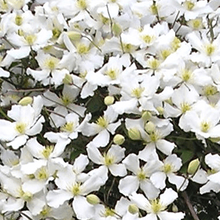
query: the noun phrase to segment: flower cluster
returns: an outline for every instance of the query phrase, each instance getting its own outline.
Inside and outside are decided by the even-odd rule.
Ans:
[[[147,220],[216,219],[220,213],[218,192],[220,191],[220,94],[220,2],[215,0],[64,0],[0,0],[0,164],[0,219],[67,220],[77,219],[81,220]]]

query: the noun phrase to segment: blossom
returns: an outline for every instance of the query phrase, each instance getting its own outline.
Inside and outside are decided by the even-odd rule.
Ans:
[[[105,171],[106,174],[108,170],[115,176],[122,176],[126,175],[126,170],[124,164],[120,164],[119,162],[123,159],[125,149],[117,145],[112,145],[110,149],[102,155],[101,154],[98,149],[95,145],[91,145],[91,142],[90,144],[87,148],[88,155],[89,157],[94,163],[102,165]]]
[[[161,220],[176,219],[183,219],[184,217],[184,213],[180,212],[173,213],[171,212],[166,211],[168,205],[170,205],[178,196],[178,194],[170,188],[166,188],[163,194],[162,193],[158,199],[150,200],[148,200],[144,195],[135,193],[130,196],[129,195],[130,200],[136,204],[139,208],[147,212],[147,215],[143,218],[148,219],[152,219],[156,220],[158,218],[157,217]]]
[[[114,135],[115,131],[120,124],[121,124],[120,120],[117,120],[118,116],[118,115],[111,106],[108,106],[108,107],[105,112],[104,110],[104,115],[99,117],[95,122],[90,123],[86,122],[80,129],[83,135],[90,136],[97,134],[93,140],[92,141],[93,144],[97,146],[101,146],[102,147],[107,145],[109,141],[110,137],[110,133]],[[89,113],[88,118],[88,122],[91,118],[91,115]]]
[[[127,175],[122,179],[119,181],[119,185],[118,186],[121,193],[126,196],[130,195],[135,192],[137,192],[138,188],[140,188],[149,199],[153,199],[157,197],[159,193],[159,191],[150,180],[150,176],[159,169],[159,167],[157,161],[155,160],[148,161],[147,163],[142,166],[140,166],[140,161],[137,155],[133,154],[129,154],[122,162],[126,167],[128,170],[132,172],[132,175]]]
[[[12,122],[1,119],[0,122],[0,139],[8,142],[6,145],[11,146],[15,149],[17,149],[24,144],[25,144],[29,136],[33,136],[41,132],[42,127],[42,123],[45,121],[43,115],[42,117],[40,113],[43,105],[42,100],[40,96],[36,97],[34,97],[34,101],[32,105],[23,106],[19,105],[13,105],[11,110],[9,111],[8,112],[8,116],[14,121]]]
[[[177,190],[183,191],[184,190],[185,190],[188,184],[188,180],[185,178],[181,176],[176,175],[175,173],[181,168],[182,164],[182,162],[180,158],[178,158],[176,154],[170,154],[161,164],[161,166],[158,171],[156,171],[151,175],[150,179],[154,185],[155,186],[161,189],[165,188],[166,186],[165,180],[168,178],[168,181],[173,184],[176,185]]]

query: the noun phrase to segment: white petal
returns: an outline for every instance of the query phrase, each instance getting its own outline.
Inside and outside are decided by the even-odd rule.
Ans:
[[[73,197],[72,193],[67,191],[61,190],[52,190],[54,191],[49,191],[46,197],[47,201],[47,204],[52,207],[57,208],[61,205],[66,201],[72,198]]]
[[[4,70],[5,69],[0,68],[0,77],[9,77],[10,75],[10,73],[9,72]]]
[[[123,195],[127,196],[133,193],[134,192],[136,192],[139,186],[139,182],[136,176],[126,176],[126,177],[120,180],[119,183],[119,187],[118,185],[119,190]]]
[[[95,209],[94,206],[88,203],[85,197],[81,196],[76,196],[73,201],[72,205],[73,205],[74,212],[76,213],[76,217],[79,219],[89,219],[93,217],[95,213]]]
[[[170,188],[166,188],[163,194],[160,195],[160,201],[162,205],[167,206],[172,203],[176,198],[177,200],[178,195],[175,191]]]
[[[126,175],[127,173],[126,169],[124,164],[114,164],[110,166],[109,165],[109,169],[113,176],[118,176],[122,177]]]
[[[132,153],[133,154],[129,154],[122,162],[124,165],[125,163],[126,168],[131,171],[135,174],[137,174],[140,165],[138,156]]]
[[[156,143],[156,147],[162,152],[167,155],[170,155],[172,152],[175,146],[175,144],[165,140],[161,139],[162,140],[158,140]]]
[[[185,214],[181,212],[173,213],[165,211],[158,213],[158,215],[160,219],[161,220],[179,220],[184,218]]]
[[[99,164],[103,164],[104,157],[103,159],[103,157],[99,151],[98,148],[97,148],[92,145],[90,145],[87,149],[88,156],[94,163]]]
[[[154,185],[156,187],[160,189],[164,189],[166,185],[165,182],[166,178],[166,174],[163,172],[156,172],[152,174],[150,178],[150,179]]]

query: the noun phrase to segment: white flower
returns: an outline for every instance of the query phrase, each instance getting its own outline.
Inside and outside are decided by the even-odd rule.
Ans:
[[[139,208],[147,212],[147,214],[144,218],[148,220],[156,220],[158,216],[159,220],[179,219],[179,220],[184,218],[184,213],[180,212],[173,213],[171,212],[166,211],[168,205],[170,205],[178,196],[178,194],[170,188],[166,188],[168,189],[165,189],[164,193],[160,195],[159,199],[149,200],[141,194],[134,193],[133,195],[129,196],[130,200],[136,204]]]
[[[182,164],[182,162],[180,158],[178,158],[176,154],[171,154],[173,155],[170,155],[162,162],[161,163],[160,171],[157,171],[152,174],[150,178],[150,179],[154,185],[158,188],[162,189],[166,187],[166,183],[165,182],[167,177],[168,179],[168,181],[173,184],[176,185],[177,190],[183,191],[184,190],[185,190],[188,184],[188,180],[185,178],[176,174],[175,173],[181,168]]]
[[[140,166],[140,161],[138,157],[134,154],[129,154],[123,161],[122,163],[125,164],[126,168],[133,173],[131,174],[133,175],[127,175],[122,179],[119,182],[118,188],[121,193],[126,196],[130,195],[138,190],[139,187],[149,199],[153,199],[157,197],[159,193],[159,190],[154,186],[150,180],[150,176],[159,169],[159,165],[156,160],[152,160],[146,163],[142,166]]]
[[[92,142],[94,145],[102,147],[107,145],[109,142],[110,137],[110,133],[114,135],[115,131],[117,128],[121,123],[121,122],[119,119],[117,122],[118,114],[113,110],[112,106],[108,106],[107,110],[104,113],[104,115],[99,117],[96,121],[96,122],[89,123],[85,123],[79,130],[81,131],[83,135],[90,136],[97,134],[93,140],[92,141]],[[90,121],[91,116],[89,113],[89,119]]]
[[[110,149],[105,153],[102,155],[97,147],[91,144],[87,147],[88,157],[95,163],[101,165],[105,168],[105,173],[107,173],[109,169],[112,175],[117,176],[122,176],[126,175],[126,169],[124,165],[125,164],[119,164],[119,162],[123,159],[124,155],[125,148],[123,148],[117,145],[112,145]]]
[[[11,110],[9,112],[8,110],[8,115],[12,120],[13,118],[14,122],[11,122],[7,120],[0,120],[0,139],[8,142],[7,145],[11,146],[15,149],[17,149],[24,144],[25,144],[29,136],[33,136],[41,132],[42,128],[42,123],[45,121],[43,116],[41,116],[40,112],[43,105],[42,100],[40,96],[36,97],[34,97],[34,101],[32,105],[23,106],[19,105],[13,105]]]

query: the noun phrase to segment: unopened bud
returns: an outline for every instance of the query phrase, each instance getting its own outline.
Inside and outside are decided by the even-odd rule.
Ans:
[[[82,36],[81,33],[74,31],[71,31],[67,32],[67,34],[70,40],[72,41],[76,41],[80,40]]]
[[[115,36],[119,36],[122,32],[122,29],[120,25],[116,23],[113,23],[112,28],[113,32]]]
[[[64,78],[63,79],[63,83],[67,85],[69,85],[73,84],[73,80],[71,75],[70,74],[66,74]]]
[[[112,96],[106,96],[104,100],[105,105],[108,105],[106,106],[113,104],[114,102],[114,97]]]
[[[145,131],[150,134],[150,133],[154,132],[156,127],[154,123],[150,121],[151,122],[146,123],[145,126]]]
[[[144,111],[142,114],[142,118],[144,121],[148,121],[152,116],[151,112],[149,111]]]
[[[162,107],[157,107],[157,110],[160,115],[163,115],[164,111],[164,108]]]
[[[135,214],[139,212],[139,207],[138,209],[137,205],[133,204],[130,204],[128,208],[128,210],[131,214]]]
[[[210,138],[208,139],[215,143],[218,143],[220,141],[220,137],[216,137],[218,138]]]
[[[86,198],[87,202],[91,204],[91,205],[95,205],[100,203],[100,199],[94,194],[89,194],[91,195],[87,195]]]
[[[113,139],[113,142],[118,145],[119,145],[123,144],[125,140],[124,136],[120,134],[116,134]]]
[[[172,211],[174,212],[178,212],[178,208],[174,203],[172,206]]]
[[[23,98],[19,101],[19,103],[18,104],[23,106],[27,106],[28,104],[32,104],[33,100],[33,98],[28,96]]]
[[[141,139],[141,135],[139,130],[136,128],[132,128],[128,130],[128,136],[133,140],[140,140]]]
[[[196,172],[199,166],[200,162],[198,158],[193,160],[189,163],[188,167],[187,172],[192,175]]]

